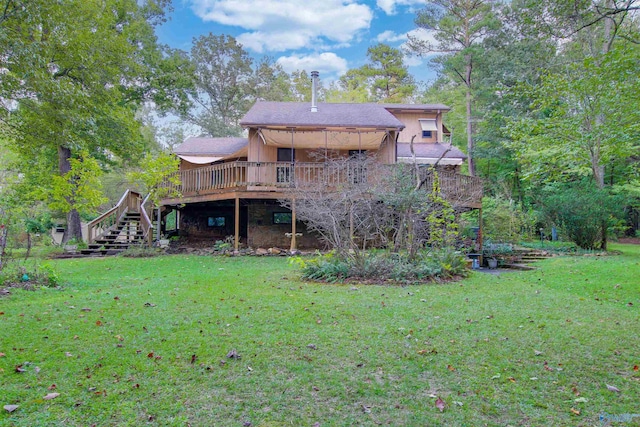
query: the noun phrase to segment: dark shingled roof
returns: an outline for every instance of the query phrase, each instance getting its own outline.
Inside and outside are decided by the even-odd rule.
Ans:
[[[447,144],[433,143],[414,143],[414,151],[417,158],[432,158],[439,159],[445,151],[450,148],[444,157],[447,158],[461,158],[466,160],[467,156],[455,146],[451,146]],[[410,147],[410,143],[405,143],[397,142],[397,158],[412,158]]]
[[[422,111],[426,110],[431,111],[438,111],[436,110],[445,111],[450,111],[451,108],[443,104],[390,104],[386,103],[384,104],[378,104],[387,109],[392,110],[396,109],[405,110],[413,110]]]
[[[239,123],[244,127],[269,126],[304,127],[345,127],[368,128],[405,128],[404,124],[395,117],[380,104],[328,103],[317,103],[318,112],[310,112],[311,102],[270,102],[260,101],[255,103]]]
[[[174,149],[175,154],[182,155],[190,155],[194,156],[201,155],[208,155],[221,156],[230,155],[235,153],[248,145],[248,139],[231,137],[221,138],[199,137],[189,137],[181,144]]]

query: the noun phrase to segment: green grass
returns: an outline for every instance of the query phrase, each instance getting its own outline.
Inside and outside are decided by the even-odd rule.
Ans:
[[[184,426],[306,426],[321,425],[537,426],[600,425],[599,414],[640,413],[640,373],[632,368],[640,363],[640,246],[617,246],[624,255],[607,257],[562,257],[540,262],[538,271],[489,275],[477,273],[458,283],[403,287],[331,285],[300,282],[297,271],[282,258],[168,256],[146,259],[118,258],[56,261],[65,288],[15,292],[0,300],[0,378],[0,405],[20,404],[13,414],[0,409],[0,426],[110,426],[132,425]],[[447,405],[443,413],[436,409],[434,396],[440,396]],[[61,394],[51,401],[42,398],[52,391]],[[622,393],[608,392],[605,383],[618,387]],[[225,357],[234,348],[241,359]],[[21,363],[26,372],[14,372]]]

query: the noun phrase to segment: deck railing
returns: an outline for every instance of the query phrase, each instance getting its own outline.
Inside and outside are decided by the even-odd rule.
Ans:
[[[88,223],[88,243],[94,243],[96,239],[103,235],[110,230],[117,226],[118,222],[128,213],[141,213],[140,224],[144,233],[145,239],[149,236],[149,232],[153,227],[149,218],[144,210],[144,203],[140,193],[127,189],[117,204],[112,208]]]
[[[321,162],[255,162],[237,161],[179,171],[181,185],[177,186],[166,184],[173,187],[185,196],[212,194],[234,189],[257,190],[282,190],[293,187],[303,188],[321,185],[336,189],[345,184],[373,184],[380,181],[381,176],[394,167],[406,167],[406,165],[364,165],[358,162],[343,162],[335,165]],[[438,172],[441,191],[449,199],[463,201],[464,204],[477,203],[482,199],[483,183],[480,178],[463,175],[450,171],[442,170]],[[424,182],[423,188],[432,189],[433,180],[427,167],[420,171]]]

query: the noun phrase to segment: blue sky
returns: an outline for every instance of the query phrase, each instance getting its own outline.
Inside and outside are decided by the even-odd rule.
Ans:
[[[308,71],[318,70],[324,82],[334,80],[349,69],[358,67],[366,63],[366,52],[368,47],[381,42],[400,48],[406,41],[408,32],[420,37],[429,37],[425,31],[416,31],[414,23],[415,12],[425,4],[423,0],[174,0],[174,10],[169,16],[170,20],[157,29],[159,41],[184,50],[190,50],[193,38],[210,33],[217,34],[228,34],[236,37],[249,53],[256,58],[269,55],[289,72],[299,69]],[[428,67],[426,61],[416,57],[406,57],[405,61],[411,73],[419,80],[433,79],[433,73]]]

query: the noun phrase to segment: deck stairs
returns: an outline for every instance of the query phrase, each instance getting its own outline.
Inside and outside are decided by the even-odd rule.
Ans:
[[[140,223],[142,215],[138,212],[128,212],[119,219],[117,223],[88,245],[87,249],[83,249],[79,251],[82,255],[94,256],[115,255],[134,246],[141,246],[146,243],[145,234],[143,229]]]
[[[88,224],[88,248],[77,251],[80,256],[98,256],[115,255],[132,247],[150,245],[153,237],[153,228],[146,203],[149,197],[143,199],[140,193],[127,190],[116,206],[101,215]]]
[[[553,254],[543,250],[538,250],[526,248],[515,248],[513,255],[514,260],[512,262],[504,264],[503,267],[521,270],[535,270],[535,267],[530,264],[553,257]]]

